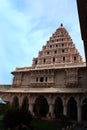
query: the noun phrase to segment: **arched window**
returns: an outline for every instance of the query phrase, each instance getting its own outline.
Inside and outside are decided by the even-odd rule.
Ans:
[[[40,117],[46,117],[46,115],[47,115],[49,110],[49,106],[47,101],[45,97],[44,96],[40,96],[36,98],[34,106],[34,112],[35,116]]]
[[[67,109],[67,113],[71,120],[77,120],[77,104],[74,98],[72,97],[71,97],[68,102]]]
[[[59,118],[60,115],[63,114],[63,103],[60,97],[57,97],[55,101],[54,108],[54,113],[56,118]]]
[[[22,106],[22,108],[28,110],[29,105],[28,104],[28,97],[26,95],[23,99]]]
[[[19,107],[19,100],[17,96],[16,95],[13,99],[12,105],[13,104],[15,106]]]
[[[85,98],[82,103],[82,120],[87,121],[87,98]]]

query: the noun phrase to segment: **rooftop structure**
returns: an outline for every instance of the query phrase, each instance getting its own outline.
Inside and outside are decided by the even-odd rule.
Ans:
[[[67,31],[63,25],[62,23],[61,26],[57,29],[56,30],[52,35],[47,42],[45,46],[43,46],[41,51],[39,51],[38,55],[39,56],[33,59],[33,63],[31,67],[16,68],[16,71],[12,72],[13,73],[17,72],[26,71],[37,69],[42,69],[55,68],[53,69],[57,68],[61,69],[62,68],[72,68],[72,66],[75,67],[80,67],[85,66],[85,63],[83,63],[82,58],[79,53],[75,46],[75,45],[72,40],[70,36]]]

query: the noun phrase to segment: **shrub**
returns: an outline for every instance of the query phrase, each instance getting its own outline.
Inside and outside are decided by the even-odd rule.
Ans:
[[[68,116],[66,115],[61,114],[60,117],[60,124],[65,128],[70,125],[70,120]]]
[[[32,116],[28,110],[13,106],[8,106],[6,112],[5,110],[3,121],[6,128],[12,128],[10,129],[15,128],[22,125],[24,126],[28,126],[28,128],[32,120]]]

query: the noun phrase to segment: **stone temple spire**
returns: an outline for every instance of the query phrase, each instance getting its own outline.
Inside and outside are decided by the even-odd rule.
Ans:
[[[59,64],[57,65],[64,64],[73,64],[80,63],[82,62],[82,58],[79,53],[75,46],[75,45],[72,40],[69,34],[65,28],[62,23],[61,23],[60,27],[57,29],[56,30],[52,35],[47,42],[45,46],[42,47],[42,51],[39,52],[38,57],[33,59],[33,66],[54,64]]]

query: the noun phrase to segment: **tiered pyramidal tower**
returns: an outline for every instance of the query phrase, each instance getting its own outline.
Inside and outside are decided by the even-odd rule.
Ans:
[[[16,87],[34,87],[38,88],[53,87],[66,87],[66,86],[70,87],[72,86],[77,87],[79,83],[78,78],[78,67],[82,67],[83,65],[82,57],[81,57],[72,40],[70,36],[62,24],[61,25],[56,31],[50,38],[47,42],[45,46],[43,46],[42,51],[39,52],[38,57],[33,59],[33,63],[31,67],[18,68],[13,72],[11,73],[14,75],[13,86]]]
[[[61,25],[51,37],[50,38],[48,42],[47,40],[47,44],[44,46],[43,47],[41,52],[40,50],[38,57],[33,59],[33,66],[43,66],[43,64],[45,68],[45,65],[49,65],[56,64],[54,65],[67,64],[76,63],[80,63],[82,62],[82,58],[79,54],[78,50],[76,48],[74,43],[73,45],[73,42],[70,36],[66,30],[63,26],[61,23]]]

